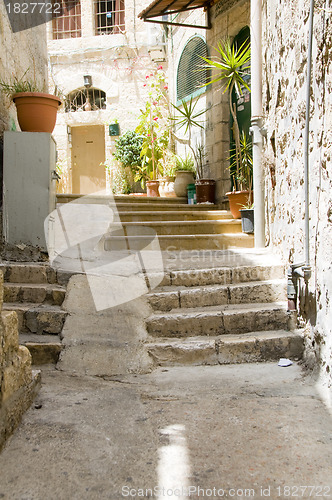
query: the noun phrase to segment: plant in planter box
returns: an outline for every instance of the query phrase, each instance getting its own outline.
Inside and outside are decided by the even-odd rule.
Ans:
[[[251,207],[253,203],[253,170],[252,147],[252,142],[247,137],[244,131],[242,131],[240,139],[241,162],[238,171],[236,168],[236,164],[233,156],[230,157],[230,160],[234,159],[229,168],[233,179],[233,183],[239,187],[238,190],[228,194],[229,198],[231,211],[234,218],[240,218],[241,215],[240,210],[241,206]]]
[[[162,165],[163,177],[159,179],[159,190],[160,196],[171,197],[175,196],[174,184],[176,171],[176,164],[177,158],[175,154],[171,150],[167,149],[168,150],[163,150],[163,157],[160,161]]]
[[[221,82],[224,88],[224,92],[229,91],[229,105],[234,124],[235,151],[233,156],[234,160],[234,167],[235,173],[233,177],[234,183],[234,191],[237,192],[241,190],[241,180],[242,158],[240,130],[237,118],[235,105],[232,101],[232,97],[233,89],[239,96],[243,93],[242,89],[245,88],[250,91],[244,77],[250,68],[250,57],[251,53],[249,40],[245,41],[239,48],[235,45],[231,43],[227,37],[224,41],[219,41],[217,50],[217,56],[213,59],[206,58],[201,56],[205,62],[204,69],[208,69],[217,70],[217,74],[209,81],[207,85],[219,82]],[[226,193],[230,199],[230,193]],[[239,213],[236,218],[239,218]]]
[[[45,132],[52,133],[55,126],[58,108],[61,104],[61,99],[57,96],[43,92],[36,84],[35,80],[29,80],[26,78],[27,70],[21,78],[14,76],[12,82],[6,82],[0,79],[0,89],[3,93],[11,98],[16,105],[18,122],[22,131],[33,132]]]

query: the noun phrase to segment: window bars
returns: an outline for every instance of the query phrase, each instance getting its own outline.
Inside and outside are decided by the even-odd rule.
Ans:
[[[177,83],[177,100],[180,101],[191,96],[194,97],[205,91],[204,85],[207,84],[211,70],[204,69],[204,61],[199,56],[208,57],[208,50],[204,39],[198,36],[195,36],[189,40],[181,55],[178,66]]]
[[[72,92],[67,96],[65,104],[65,112],[88,111],[93,111],[101,109],[106,109],[106,93],[100,89],[94,88],[87,89],[82,89],[76,90]]]
[[[96,24],[95,35],[103,35],[120,33],[124,32],[125,28],[125,0],[94,0],[95,8],[95,14]]]
[[[82,36],[81,29],[81,4],[80,0],[57,0],[57,3],[60,3],[61,7],[61,14],[58,16],[53,18],[53,39],[61,39],[81,37]]]

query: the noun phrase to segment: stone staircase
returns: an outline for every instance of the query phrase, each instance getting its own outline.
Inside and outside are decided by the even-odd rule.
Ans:
[[[106,251],[120,251],[129,247],[133,250],[148,249],[153,232],[157,233],[159,246],[162,251],[172,248],[173,250],[196,249],[224,249],[230,247],[239,247],[250,248],[254,246],[254,239],[252,235],[241,233],[241,221],[234,219],[229,211],[221,210],[215,205],[208,204],[188,205],[185,198],[162,198],[123,196],[114,196],[114,200],[106,196],[97,196],[89,195],[84,197],[83,202],[105,204],[116,209],[114,220],[110,225],[109,231],[104,240],[104,247]],[[80,199],[79,195],[58,195],[57,199],[59,204],[63,204]]]
[[[203,364],[207,365],[277,360],[281,357],[301,359],[303,350],[303,340],[299,331],[295,331],[296,319],[293,313],[287,312],[286,285],[283,266],[274,265],[262,266],[255,264],[241,263],[241,255],[231,267],[211,267],[207,269],[181,269],[167,273],[163,285],[149,294],[149,301],[153,311],[146,323],[149,336],[147,343],[147,349],[155,364],[161,366],[172,366],[188,364]],[[226,254],[224,258],[226,263],[230,256]]]
[[[61,349],[61,333],[65,319],[66,313],[61,307],[65,297],[66,287],[69,277],[66,273],[58,273],[47,264],[37,263],[21,263],[5,262],[0,264],[4,277],[4,298],[3,311],[16,311],[18,319],[19,340],[21,345],[25,345],[29,350],[32,356],[32,362],[36,365],[57,362]]]

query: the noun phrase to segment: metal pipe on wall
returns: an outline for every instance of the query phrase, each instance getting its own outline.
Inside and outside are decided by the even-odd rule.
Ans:
[[[253,180],[254,202],[254,227],[255,247],[260,248],[265,246],[265,213],[264,190],[264,180],[261,161],[263,140],[262,135],[262,0],[251,0],[251,96],[251,127],[253,150]]]

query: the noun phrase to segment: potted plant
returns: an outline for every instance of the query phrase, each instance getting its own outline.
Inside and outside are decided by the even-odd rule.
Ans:
[[[160,196],[165,197],[176,197],[174,186],[175,185],[176,163],[177,159],[175,154],[168,149],[163,151],[163,157],[161,161],[162,165],[163,175],[159,180],[159,192]]]
[[[252,207],[253,203],[253,170],[252,147],[252,142],[247,138],[246,133],[242,130],[240,140],[241,161],[239,170],[236,169],[236,166],[234,158],[229,168],[232,176],[234,185],[240,186],[240,189],[229,193],[230,210],[234,218],[241,218],[241,207]]]
[[[3,93],[11,98],[16,105],[18,122],[22,131],[29,132],[45,132],[52,133],[55,126],[58,108],[61,104],[61,100],[58,96],[42,92],[36,84],[35,81],[31,81],[25,78],[28,69],[21,78],[14,77],[11,83],[0,80],[0,88]]]
[[[178,156],[176,157],[175,178],[174,189],[176,196],[181,197],[187,197],[187,186],[195,183],[195,165],[193,157],[190,155],[188,155],[184,158]]]
[[[195,153],[197,177],[195,184],[196,188],[196,200],[197,204],[204,203],[211,204],[215,204],[215,191],[216,183],[214,179],[203,178],[203,168],[205,159],[207,155],[203,144],[197,144],[195,149]]]
[[[115,194],[128,194],[138,188],[133,183],[140,183],[140,188],[144,189],[146,177],[140,169],[141,165],[141,154],[143,142],[143,137],[138,134],[134,131],[127,131],[115,140],[115,150],[113,154],[114,158],[120,163],[121,168],[115,168],[114,165],[110,171],[113,170],[112,178],[114,182],[114,188],[118,192]]]
[[[241,209],[240,210],[241,220],[242,232],[250,234],[254,233],[254,208],[253,204],[246,204],[248,205],[243,205]]]
[[[175,181],[175,191],[178,196],[186,196],[186,188],[188,184],[195,183],[193,174],[195,171],[198,177],[202,177],[203,167],[203,150],[202,146],[193,147],[192,142],[192,128],[195,127],[203,128],[202,124],[196,119],[205,113],[206,109],[196,112],[195,110],[198,100],[194,103],[192,96],[189,102],[183,100],[180,106],[172,106],[180,113],[172,119],[178,127],[179,131],[182,127],[186,127],[184,133],[188,135],[186,139],[182,139],[173,133],[173,135],[177,141],[188,146],[192,152],[192,156],[188,154],[186,158],[183,162],[183,165],[188,165],[183,168],[181,166],[181,159],[180,161],[180,165],[177,166],[177,175]],[[185,170],[186,175],[181,174],[181,170]],[[191,177],[188,176],[188,171],[192,173]],[[184,182],[188,182],[186,186]]]
[[[159,196],[159,182],[158,177],[163,176],[163,168],[162,161],[164,153],[168,146],[170,138],[170,125],[169,104],[167,92],[168,87],[165,81],[165,74],[161,65],[157,69],[146,76],[146,82],[144,85],[148,90],[148,97],[145,105],[145,109],[141,110],[141,114],[139,118],[139,124],[136,128],[136,132],[143,136],[143,141],[141,155],[142,162],[141,173],[144,173],[148,196]]]
[[[211,69],[218,70],[218,74],[209,81],[207,85],[217,82],[221,82],[224,87],[224,92],[229,91],[229,105],[234,124],[234,128],[235,150],[233,156],[234,161],[233,174],[231,169],[231,173],[233,180],[233,193],[226,193],[230,201],[230,207],[232,212],[232,198],[237,197],[238,191],[243,191],[243,186],[240,180],[241,176],[242,155],[241,151],[240,132],[236,112],[235,105],[232,101],[232,97],[233,89],[238,95],[242,95],[242,88],[250,89],[243,77],[250,68],[250,55],[251,53],[249,40],[245,41],[239,48],[232,44],[228,38],[223,41],[219,41],[218,46],[216,50],[218,54],[215,59],[211,59],[201,56],[205,62],[204,69]],[[236,198],[235,203],[236,208],[234,218],[240,218],[238,207],[239,202]],[[247,201],[249,193],[242,193]],[[240,204],[247,203],[245,201]]]

